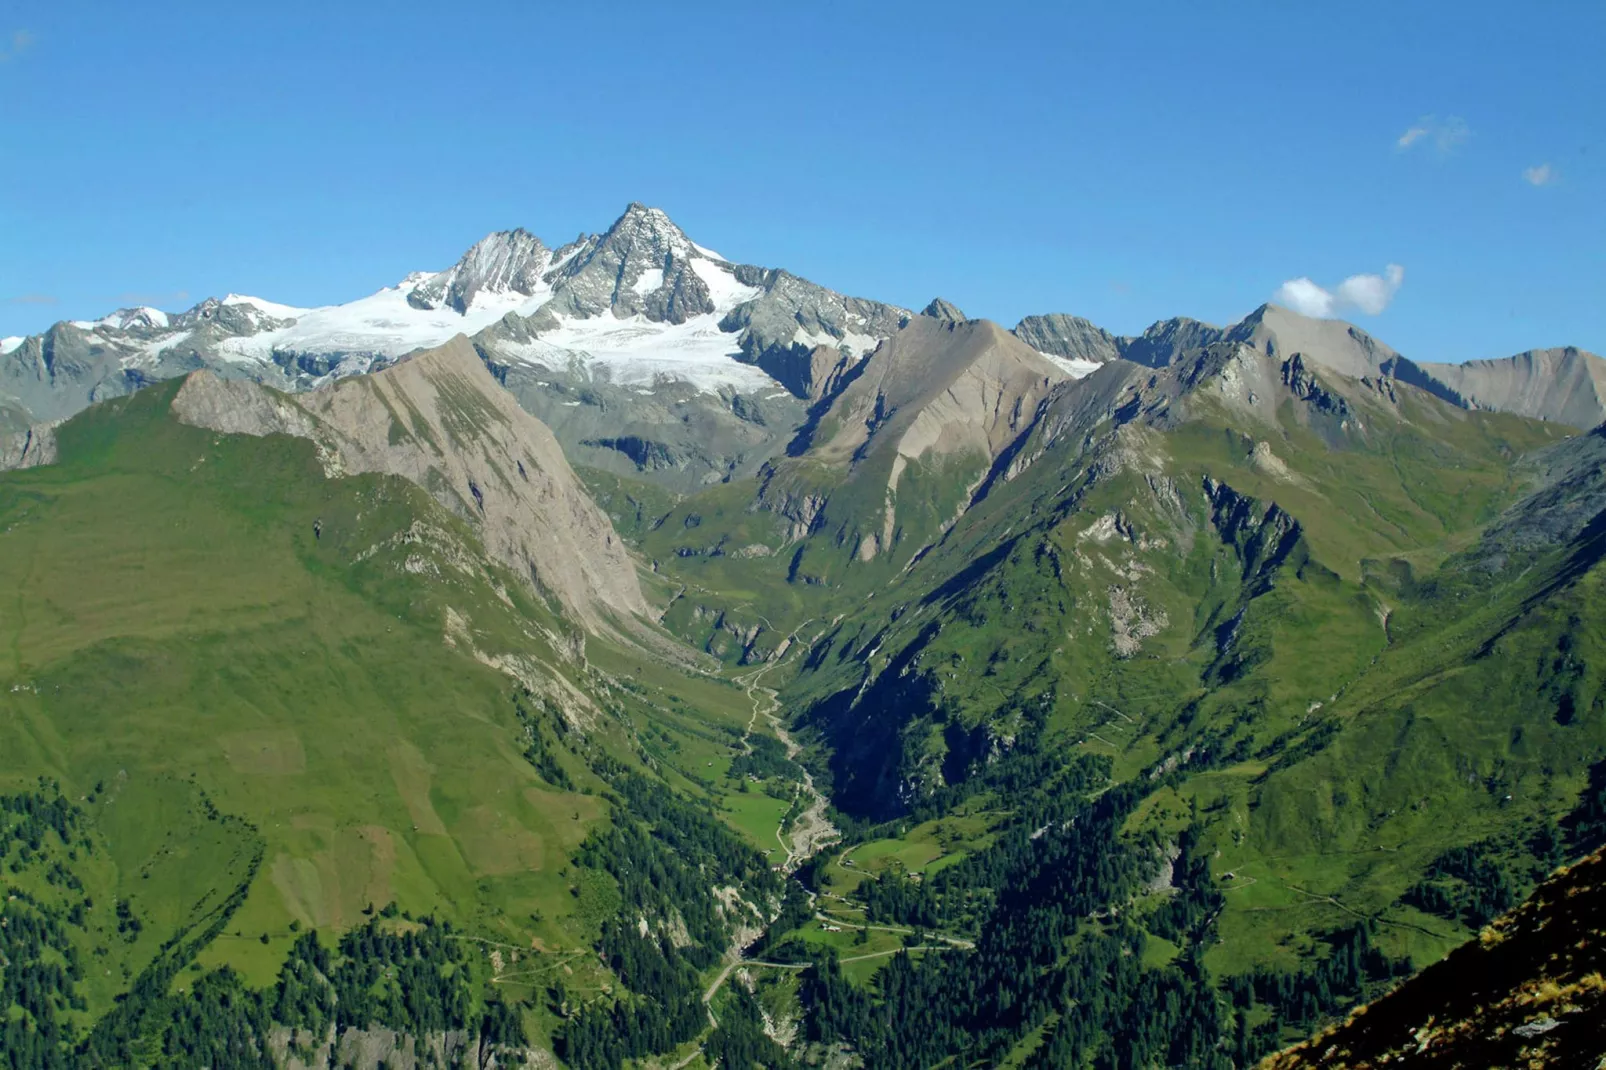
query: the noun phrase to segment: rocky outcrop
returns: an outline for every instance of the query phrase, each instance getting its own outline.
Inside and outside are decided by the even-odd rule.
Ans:
[[[760,296],[741,304],[721,319],[721,330],[740,332],[743,359],[759,367],[800,398],[816,399],[829,395],[822,377],[840,376],[843,367],[855,363],[910,320],[909,311],[893,306],[840,294],[781,270],[739,266],[734,271],[739,283],[761,289]]]
[[[820,425],[827,430],[814,443],[810,454],[819,462],[859,464],[872,454],[888,449],[904,460],[971,452],[991,460],[1022,430],[1051,386],[1068,378],[1062,370],[996,324],[986,321],[951,322],[920,316],[884,344],[834,402]],[[890,487],[895,490],[900,466],[895,463]]]
[[[957,306],[940,297],[936,297],[922,310],[921,315],[949,322],[963,322],[968,318]]]
[[[330,474],[376,472],[400,476],[418,485],[477,527],[489,555],[555,598],[577,619],[595,629],[612,616],[635,617],[647,613],[633,564],[606,517],[587,496],[550,431],[496,383],[466,339],[460,337],[442,347],[419,354],[379,373],[340,381],[302,395],[279,395],[251,383],[225,381],[207,371],[193,374],[177,394],[172,409],[185,422],[225,432],[258,435],[282,432],[316,442]]]
[[[1264,504],[1207,475],[1203,481],[1203,488],[1211,508],[1211,523],[1222,542],[1236,550],[1242,564],[1245,587],[1256,595],[1269,586],[1272,574],[1291,554],[1304,535],[1299,522],[1275,503]]]
[[[1575,865],[1554,874],[1524,904],[1376,1002],[1302,1044],[1263,1062],[1260,1070],[1366,1070],[1382,1066],[1444,1070],[1461,1067],[1508,1067],[1599,1068],[1606,1045],[1606,986],[1601,980],[1606,958],[1606,859],[1599,850]]]
[[[1119,339],[1120,354],[1123,359],[1154,368],[1167,367],[1185,355],[1221,340],[1225,332],[1220,328],[1185,317],[1178,317],[1154,323],[1140,337]]]
[[[332,1070],[337,1067],[353,1070],[421,1070],[434,1067],[463,1066],[486,1070],[512,1070],[516,1068],[557,1069],[558,1063],[550,1052],[487,1043],[479,1034],[463,1031],[440,1031],[416,1035],[377,1026],[365,1029],[347,1028],[337,1033],[332,1026],[325,1037],[310,1036],[303,1030],[274,1029],[267,1042],[276,1062],[287,1070]]]
[[[53,424],[37,424],[19,432],[8,434],[0,434],[0,471],[28,468],[55,463],[57,457],[57,448]]]
[[[142,385],[142,378],[130,375],[123,361],[124,347],[112,344],[94,332],[65,321],[25,340],[0,360],[0,394],[14,399],[34,422],[63,419],[100,400],[125,395]]]
[[[749,474],[787,444],[803,421],[805,406],[837,389],[857,362],[909,318],[905,310],[836,293],[778,270],[736,265],[694,242],[659,209],[633,203],[605,233],[580,236],[555,251],[524,229],[491,233],[445,271],[410,275],[400,283],[345,304],[299,309],[252,297],[210,298],[182,313],[130,307],[93,322],[65,322],[29,339],[7,339],[0,349],[0,433],[71,416],[92,403],[205,368],[226,379],[246,379],[288,392],[315,389],[333,378],[367,373],[414,352],[442,344],[458,332],[469,334],[521,400],[554,429],[578,461],[653,480],[679,491]],[[792,395],[789,403],[775,397],[779,383]]]
[[[1295,397],[1307,403],[1322,412],[1330,413],[1342,418],[1349,414],[1349,406],[1343,398],[1326,387],[1307,365],[1302,353],[1294,352],[1280,364],[1281,381]]]
[[[982,320],[958,322],[919,315],[866,359],[793,447],[799,458],[778,464],[768,471],[757,505],[786,517],[793,538],[818,529],[827,515],[859,561],[873,560],[898,543],[905,513],[899,503],[899,486],[911,463],[942,474],[938,482],[954,494],[940,517],[929,493],[909,504],[922,518],[920,538],[933,536],[968,506],[970,492],[980,486],[996,460],[1034,421],[1039,405],[1056,385],[1070,378],[1064,370],[996,324]],[[832,509],[836,487],[858,481],[850,508]]]
[[[694,316],[716,311],[709,285],[695,266],[698,260],[712,261],[716,259],[697,247],[661,210],[634,202],[605,234],[582,242],[547,276],[554,295],[548,309],[556,314],[592,317],[609,312],[622,319],[639,314],[649,321],[679,324]]]
[[[1506,511],[1486,530],[1472,556],[1485,567],[1494,570],[1503,569],[1514,556],[1543,552],[1572,542],[1606,518],[1606,424],[1589,433],[1566,440],[1525,460],[1518,470],[1534,476],[1540,487]]]
[[[408,304],[421,309],[450,308],[465,314],[481,293],[534,295],[543,284],[543,276],[551,262],[551,253],[539,239],[522,229],[492,233],[477,243],[450,269],[424,280],[407,293]]]
[[[1352,378],[1374,376],[1400,356],[1394,350],[1353,325],[1337,320],[1313,319],[1270,304],[1262,306],[1225,332],[1225,340],[1242,343],[1276,359],[1285,360],[1297,353],[1322,366]]]
[[[1501,360],[1479,360],[1458,364],[1424,364],[1422,369],[1451,389],[1469,406],[1555,421],[1587,430],[1606,422],[1606,359],[1573,347],[1532,350]]]
[[[1102,364],[1122,358],[1120,340],[1103,329],[1080,317],[1056,313],[1047,315],[1030,316],[1021,320],[1013,330],[1015,335],[1035,350],[1071,360]]]

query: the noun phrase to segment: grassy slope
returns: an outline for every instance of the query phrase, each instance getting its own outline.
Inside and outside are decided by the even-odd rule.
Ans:
[[[593,938],[597,912],[562,874],[575,846],[607,811],[600,798],[546,786],[523,758],[510,679],[478,662],[466,647],[519,654],[585,684],[529,625],[562,631],[556,619],[507,578],[472,561],[473,535],[413,486],[383,477],[325,480],[309,443],[219,436],[176,424],[164,412],[172,388],[162,387],[92,410],[61,430],[62,464],[0,476],[0,588],[8,592],[0,623],[0,781],[19,786],[46,772],[76,799],[103,781],[107,791],[93,809],[115,865],[98,875],[101,902],[128,897],[148,921],[137,946],[119,950],[132,973],[179,924],[195,901],[239,880],[236,844],[211,845],[186,831],[202,797],[253,824],[266,847],[260,878],[204,962],[233,964],[257,984],[271,978],[290,940],[292,923],[336,930],[358,923],[371,903],[440,914],[521,947],[578,948]],[[448,607],[469,623],[454,647],[446,639]],[[578,785],[589,783],[582,762],[559,752]],[[108,983],[93,994],[102,1007],[116,986]]]

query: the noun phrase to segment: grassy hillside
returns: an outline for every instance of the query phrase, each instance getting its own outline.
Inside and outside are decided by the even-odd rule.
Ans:
[[[638,650],[589,644],[524,584],[487,561],[472,530],[413,485],[391,477],[327,478],[312,444],[296,439],[219,435],[178,424],[167,412],[176,382],[95,408],[61,428],[61,463],[0,477],[0,729],[0,791],[71,808],[73,831],[43,838],[5,873],[6,887],[38,895],[45,915],[60,922],[51,953],[80,962],[61,999],[64,1044],[98,1021],[120,1051],[158,1025],[128,1009],[217,976],[254,991],[282,986],[287,957],[314,930],[327,948],[342,933],[424,917],[454,933],[440,953],[472,1003],[504,998],[539,1046],[550,1046],[565,1024],[545,994],[560,975],[574,1004],[611,997],[619,978],[590,949],[626,899],[592,844],[639,820],[641,798],[619,795],[619,778],[654,769],[705,801],[735,790],[713,763],[730,764],[753,709],[740,688]],[[718,849],[747,853],[733,816]],[[686,913],[710,892],[692,888],[674,909]],[[701,937],[724,947],[723,923],[707,922]],[[428,1020],[378,1016],[396,1028],[424,1027]],[[774,844],[773,825],[750,836]]]

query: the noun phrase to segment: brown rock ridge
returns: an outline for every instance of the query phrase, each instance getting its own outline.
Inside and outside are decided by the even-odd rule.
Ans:
[[[615,618],[641,617],[647,613],[634,564],[605,515],[590,500],[547,427],[525,411],[490,375],[469,342],[461,335],[440,347],[424,351],[378,373],[341,380],[302,395],[284,395],[248,381],[227,381],[206,370],[192,374],[174,399],[173,412],[184,422],[222,432],[248,435],[287,434],[315,441],[330,475],[373,472],[400,476],[418,485],[478,528],[488,554],[557,599],[570,614],[594,632]]]
[[[898,491],[901,478],[911,462],[940,467],[967,500],[1002,452],[1033,422],[1040,404],[1069,374],[995,322],[917,316],[865,359],[820,416],[802,459],[777,468],[762,493],[762,504],[791,519],[794,538],[806,533],[826,504],[816,487],[821,472],[841,472],[836,482],[871,479],[884,485],[856,495],[857,502],[875,501],[879,519],[872,513],[838,518],[857,533],[857,556],[865,562],[889,551],[899,537]]]
[[[1505,359],[1468,361],[1462,364],[1424,364],[1424,369],[1455,391],[1469,406],[1557,421],[1583,429],[1594,428],[1606,420],[1606,359],[1573,347],[1532,350]]]
[[[1526,903],[1382,999],[1355,1013],[1348,1021],[1262,1063],[1261,1070],[1365,1070],[1384,1066],[1420,1070],[1465,1070],[1506,1067],[1594,1070],[1606,1063],[1606,857],[1598,852],[1543,884]]]
[[[991,460],[1023,430],[1052,386],[1068,378],[1065,372],[997,324],[983,320],[957,322],[923,315],[914,319],[867,358],[862,373],[841,392],[820,425],[829,432],[814,443],[813,457],[824,462],[856,463],[870,454],[892,449],[896,456],[889,488],[895,491],[903,463],[929,454],[938,457],[969,452]]]

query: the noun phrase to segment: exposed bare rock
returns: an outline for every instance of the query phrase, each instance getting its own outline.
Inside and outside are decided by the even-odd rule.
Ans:
[[[335,1066],[355,1070],[377,1070],[383,1066],[392,1070],[422,1070],[427,1067],[470,1066],[485,1070],[510,1070],[521,1067],[554,1068],[559,1064],[549,1052],[482,1043],[480,1036],[462,1031],[435,1032],[416,1036],[377,1026],[369,1029],[348,1028],[337,1034],[332,1026],[325,1037],[309,1036],[305,1030],[274,1029],[268,1043],[276,1061],[288,1070],[332,1070]]]
[[[1303,483],[1304,479],[1292,473],[1285,462],[1274,453],[1269,442],[1262,440],[1256,442],[1249,457],[1249,463],[1252,468],[1278,481],[1292,483]]]
[[[420,309],[450,308],[465,314],[480,293],[533,295],[542,284],[542,276],[551,261],[551,253],[539,239],[522,229],[491,234],[477,243],[451,268],[421,282],[408,293],[408,303]]]
[[[1168,626],[1169,620],[1163,610],[1152,608],[1131,588],[1121,585],[1111,585],[1107,590],[1112,633],[1112,648],[1119,658],[1131,658],[1140,652],[1143,641],[1158,634]]]
[[[240,434],[260,437],[275,433],[313,439],[318,424],[302,407],[298,401],[245,380],[224,380],[209,371],[198,371],[191,376],[175,397],[172,410],[183,422],[230,434]]]
[[[1047,315],[1030,316],[1021,320],[1012,332],[1033,349],[1068,359],[1103,364],[1121,358],[1121,341],[1102,328],[1081,317],[1056,313]]]
[[[1501,360],[1479,360],[1458,364],[1425,364],[1423,369],[1455,391],[1470,406],[1560,422],[1584,429],[1592,428],[1606,421],[1606,359],[1573,347],[1532,350]]]
[[[421,353],[379,373],[340,381],[299,396],[280,395],[254,384],[225,381],[206,371],[191,375],[174,400],[174,412],[186,422],[226,432],[258,435],[281,432],[317,442],[330,472],[377,472],[401,475],[477,526],[489,554],[556,598],[573,615],[594,629],[610,615],[639,616],[647,613],[633,563],[603,513],[589,500],[550,432],[494,381],[467,340],[460,336],[444,346]]]
[[[698,247],[661,210],[633,202],[606,233],[561,251],[565,260],[546,275],[554,294],[550,311],[589,318],[610,312],[621,319],[640,314],[651,322],[684,323],[688,318],[716,311],[707,282],[694,266],[694,262],[714,259]]]
[[[1053,386],[1069,377],[1061,369],[996,324],[984,320],[959,323],[920,316],[886,342],[867,361],[861,374],[843,390],[820,425],[827,431],[816,439],[814,454],[820,461],[857,462],[872,452],[890,449],[904,463],[930,454],[938,457],[969,452],[992,460],[1035,416],[1037,404]],[[895,491],[903,464],[895,460],[888,487]]]
[[[955,305],[943,298],[937,296],[922,310],[921,315],[944,321],[959,323],[964,322],[967,318],[963,312]]]
[[[0,471],[28,468],[54,463],[57,458],[57,448],[54,430],[56,424],[35,424],[22,431],[0,436]]]
[[[1599,851],[1551,877],[1524,904],[1376,1002],[1302,1044],[1260,1063],[1261,1070],[1368,1070],[1384,1066],[1426,1070],[1454,1070],[1466,1067],[1536,1067],[1596,1070],[1606,1049],[1606,951],[1606,859]]]
[[[1400,356],[1393,349],[1356,327],[1343,321],[1307,317],[1275,305],[1263,305],[1225,333],[1226,340],[1245,343],[1273,358],[1285,360],[1297,352],[1323,366],[1353,378],[1376,375],[1385,364]]]
[[[743,359],[761,368],[799,397],[818,398],[830,394],[824,385],[802,374],[820,368],[840,374],[841,368],[852,365],[910,320],[910,313],[898,307],[840,294],[781,270],[742,265],[735,268],[735,278],[744,285],[760,288],[761,295],[736,307],[719,322],[722,330],[742,333],[741,344]],[[815,355],[822,346],[836,356]]]
[[[1498,571],[1514,556],[1541,552],[1572,542],[1606,519],[1606,423],[1587,434],[1576,436],[1527,458],[1518,469],[1534,474],[1540,486],[1531,495],[1509,508],[1487,528],[1474,553],[1484,566]]]
[[[1154,323],[1139,337],[1118,339],[1122,359],[1147,366],[1159,368],[1167,366],[1189,353],[1221,340],[1224,334],[1221,328],[1185,317],[1178,317]]]

